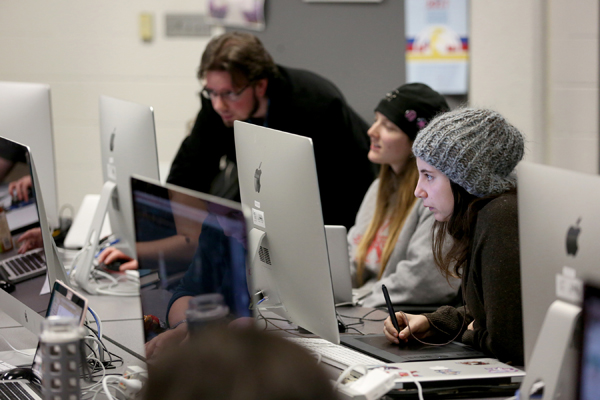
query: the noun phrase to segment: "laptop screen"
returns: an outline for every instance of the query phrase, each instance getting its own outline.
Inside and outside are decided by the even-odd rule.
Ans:
[[[45,317],[56,316],[70,318],[78,320],[81,325],[83,323],[87,309],[87,300],[79,294],[66,286],[61,281],[56,281],[53,288]],[[41,353],[38,345],[34,358],[32,369],[35,378],[41,382]]]
[[[139,265],[142,309],[145,321],[145,340],[148,341],[175,323],[168,314],[175,301],[184,302],[187,309],[188,300],[198,295],[219,293],[229,311],[228,319],[252,316],[246,272],[247,242],[246,219],[239,204],[229,201],[179,188],[171,185],[165,186],[145,180],[132,178],[132,190],[136,238],[136,249]]]
[[[581,353],[579,369],[579,380],[578,391],[580,400],[588,400],[597,399],[600,392],[600,286],[596,286],[588,284],[584,289],[584,301],[582,309],[582,319],[583,323]]]
[[[0,137],[0,205],[4,211],[0,211],[0,279],[8,282],[7,291],[15,301],[3,301],[3,310],[34,333],[39,331],[39,323],[46,310],[50,298],[49,290],[42,291],[47,268],[37,204],[41,198],[35,190],[36,185],[31,163],[31,154],[26,146]],[[24,316],[23,305],[39,314],[38,320],[33,322],[36,326],[25,323],[33,318]]]

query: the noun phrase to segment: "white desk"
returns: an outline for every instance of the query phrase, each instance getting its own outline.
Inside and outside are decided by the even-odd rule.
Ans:
[[[75,289],[88,299],[88,305],[96,312],[103,322],[129,320],[136,319],[140,320],[142,317],[141,304],[139,296],[135,297],[122,297],[103,295],[91,295],[79,289]]]

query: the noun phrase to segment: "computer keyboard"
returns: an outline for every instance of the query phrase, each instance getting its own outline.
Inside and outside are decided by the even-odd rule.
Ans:
[[[45,262],[43,249],[39,248],[7,259],[2,261],[1,265],[4,270],[9,281],[15,283],[43,274],[46,270],[46,262]]]
[[[288,339],[314,353],[320,354],[323,362],[338,368],[344,369],[352,365],[362,364],[363,365],[377,365],[382,364],[385,362],[340,345],[336,345],[326,340],[318,338],[288,337]]]
[[[16,382],[4,381],[0,386],[0,400],[35,400],[23,387],[21,382]]]

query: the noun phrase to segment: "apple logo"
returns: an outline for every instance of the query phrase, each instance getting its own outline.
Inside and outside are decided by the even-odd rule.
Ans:
[[[581,220],[581,216],[577,221],[575,225],[570,227],[568,230],[566,238],[566,246],[567,254],[574,257],[578,250],[578,244],[577,242],[581,229],[579,226]]]
[[[255,190],[258,194],[260,191],[261,185],[260,180],[262,172],[260,168],[261,168],[262,162],[258,165],[260,166],[255,170],[254,179],[254,184]]]
[[[110,139],[110,141],[109,148],[111,152],[114,150],[114,142],[116,134],[116,128],[115,128],[112,133]]]

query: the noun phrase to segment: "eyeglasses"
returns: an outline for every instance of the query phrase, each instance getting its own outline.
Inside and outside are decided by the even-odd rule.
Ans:
[[[251,85],[251,81],[249,83],[237,92],[232,91],[228,91],[216,92],[210,89],[205,88],[200,92],[203,97],[212,101],[219,97],[224,101],[235,102],[239,100],[242,93]]]

